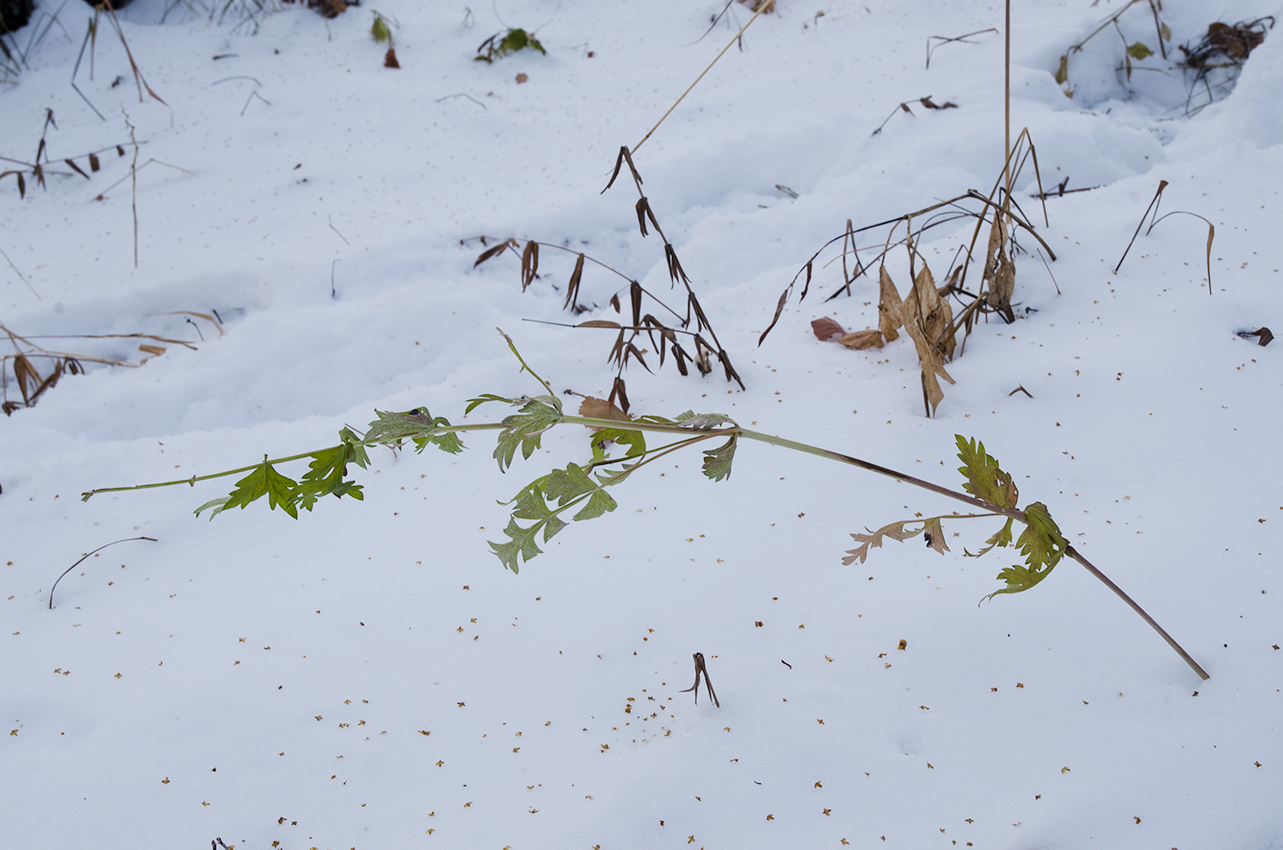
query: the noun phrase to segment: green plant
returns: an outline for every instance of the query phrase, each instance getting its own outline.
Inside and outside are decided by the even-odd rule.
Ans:
[[[473,60],[492,63],[495,57],[502,57],[523,49],[529,48],[546,55],[546,50],[534,35],[519,28],[510,28],[504,33],[496,33],[484,41],[477,49],[478,54]]]
[[[340,431],[338,445],[213,474],[131,487],[100,488],[81,494],[84,501],[99,493],[173,486],[246,473],[229,495],[201,504],[196,514],[212,508],[211,516],[267,497],[269,508],[279,508],[296,519],[299,506],[310,511],[323,495],[362,499],[361,486],[348,477],[348,466],[368,467],[366,448],[377,445],[401,447],[408,439],[420,453],[430,445],[451,454],[463,450],[460,432],[499,431],[494,457],[503,472],[510,468],[519,449],[526,460],[539,448],[543,433],[561,424],[590,427],[590,459],[582,464],[572,462],[530,482],[511,499],[506,541],[489,544],[504,567],[514,572],[542,552],[540,547],[572,522],[598,518],[618,505],[608,491],[643,467],[674,452],[712,442],[718,444],[703,450],[703,475],[717,482],[729,477],[740,439],[808,453],[872,472],[960,501],[984,512],[897,522],[870,533],[851,535],[859,545],[844,562],[861,561],[888,536],[899,541],[922,535],[937,552],[947,551],[941,523],[957,518],[998,517],[1007,521],[978,555],[1015,544],[1025,562],[1002,570],[998,577],[1006,586],[985,597],[1028,590],[1042,581],[1065,556],[1078,562],[1135,610],[1204,680],[1209,676],[1151,616],[1071,545],[1040,501],[1016,508],[1019,493],[1011,477],[980,443],[957,436],[965,492],[959,492],[852,456],[744,428],[724,414],[684,412],[675,417],[613,415],[607,402],[586,398],[578,416],[567,414],[552,387],[529,367],[505,333],[511,352],[545,392],[532,398],[484,394],[469,401],[467,412],[490,402],[517,408],[500,421],[457,426],[421,407],[402,413],[379,411],[363,437],[347,427]],[[309,469],[297,482],[275,469],[278,465],[310,458]],[[647,445],[646,434],[659,434],[671,441],[656,447]],[[1025,527],[1016,539],[1013,529],[1017,522]]]

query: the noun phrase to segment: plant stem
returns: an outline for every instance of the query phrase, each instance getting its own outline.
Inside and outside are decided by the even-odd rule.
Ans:
[[[1067,545],[1065,554],[1074,559],[1115,593],[1158,633],[1203,680],[1210,679],[1209,675],[1148,613],[1125,592],[1077,551],[1072,545]]]

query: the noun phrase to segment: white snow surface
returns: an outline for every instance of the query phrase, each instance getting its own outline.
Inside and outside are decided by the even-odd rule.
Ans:
[[[0,156],[31,162],[49,109],[47,185],[0,183],[0,321],[50,350],[140,361],[139,342],[167,348],[136,369],[91,364],[0,422],[0,843],[7,847],[198,848],[218,837],[231,848],[1283,848],[1283,628],[1280,352],[1235,332],[1283,325],[1280,309],[1283,39],[1269,33],[1232,89],[1189,116],[1177,44],[1197,41],[1209,25],[1283,14],[1272,0],[1167,1],[1171,60],[1139,60],[1129,82],[1112,26],[1070,59],[1070,99],[1053,78],[1060,56],[1123,2],[1020,1],[1012,11],[1011,127],[1031,131],[1044,186],[1097,187],[1040,203],[1030,167],[1015,195],[1057,257],[1017,256],[1016,323],[992,316],[970,335],[935,418],[925,418],[912,342],[860,352],[814,338],[809,321],[829,315],[850,330],[877,326],[876,273],[841,297],[840,243],[820,254],[806,300],[796,289],[773,333],[758,347],[782,289],[828,239],[996,182],[1003,162],[1003,39],[996,30],[938,46],[925,69],[927,39],[1003,27],[1000,2],[888,0],[781,7],[757,20],[634,155],[649,201],[747,388],[649,363],[625,372],[633,413],[722,412],[755,429],[847,453],[958,489],[954,434],[979,438],[1015,477],[1023,504],[1045,502],[1069,540],[1144,607],[1211,673],[1204,682],[1118,597],[1068,558],[1037,588],[979,604],[1014,551],[967,559],[996,528],[993,518],[951,523],[944,558],[914,541],[873,550],[866,564],[842,565],[852,532],[961,507],[945,498],[819,458],[744,441],[726,482],[703,478],[698,451],[654,463],[615,490],[616,512],[566,529],[515,576],[489,552],[507,522],[506,501],[531,479],[589,454],[582,428],[554,429],[534,456],[500,475],[490,432],[465,434],[466,453],[371,450],[363,501],[325,499],[294,520],[260,502],[207,521],[191,512],[239,478],[78,499],[82,491],[207,474],[333,445],[337,429],[421,405],[457,424],[494,421],[497,405],[463,414],[469,397],[539,392],[494,329],[500,326],[554,388],[603,397],[611,390],[610,332],[534,324],[617,318],[607,302],[624,281],[588,264],[577,318],[561,310],[573,257],[549,250],[525,294],[512,255],[474,267],[480,237],[536,239],[587,252],[679,307],[657,235],[640,236],[627,172],[603,194],[620,145],[634,146],[752,14],[737,3],[703,40],[718,0],[508,0],[495,4],[383,0],[401,69],[385,68],[367,4],[331,20],[290,4],[235,27],[245,3],[212,22],[203,3],[138,0],[118,15],[133,58],[162,103],[139,94],[122,44],[105,20],[75,79],[101,120],[70,85],[90,9],[71,0],[14,35],[28,65],[0,85]],[[918,246],[939,281],[975,224],[968,218],[928,230]],[[535,30],[546,50],[475,62],[476,45],[510,26]],[[1208,293],[1205,223],[1180,214],[1143,233],[1112,272],[1162,179],[1162,211],[1187,210],[1215,223]],[[1120,17],[1124,41],[1156,42],[1148,5]],[[703,652],[721,705],[690,695],[693,652]],[[194,349],[146,340],[76,336],[133,332],[192,341]],[[105,148],[88,180],[61,164]],[[904,294],[908,264],[902,248],[887,263]],[[50,587],[84,552],[138,535],[95,554]]]

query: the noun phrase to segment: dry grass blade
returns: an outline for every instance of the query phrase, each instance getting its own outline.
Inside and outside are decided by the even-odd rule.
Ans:
[[[1160,180],[1158,188],[1154,197],[1147,207],[1118,263],[1113,271],[1114,275],[1117,273],[1145,223],[1146,218],[1159,202],[1163,191],[1169,184],[1164,180]]]
[[[995,28],[989,28],[965,34],[957,37],[950,37],[932,36],[927,39],[926,69],[929,70],[931,57],[935,50],[946,44],[953,43],[974,44],[974,42],[965,41],[970,37],[991,32],[996,33],[999,31]],[[940,43],[933,46],[931,41],[939,41]]]
[[[88,174],[86,174],[70,157],[63,160],[74,171],[87,179],[90,179]]]
[[[1178,210],[1169,213],[1153,221],[1146,232],[1147,236],[1158,223],[1170,216],[1180,214],[1189,215],[1204,221],[1208,226],[1208,234],[1206,244],[1206,265],[1209,296],[1212,294],[1211,255],[1215,232],[1214,224],[1203,216],[1187,211]]]
[[[589,320],[577,324],[575,327],[584,328],[598,328],[619,330],[623,327],[619,323],[607,320]]]
[[[643,145],[680,103],[731,47],[739,41],[743,34],[759,15],[774,8],[774,2],[761,4],[747,22],[678,98],[632,150],[635,151]]]

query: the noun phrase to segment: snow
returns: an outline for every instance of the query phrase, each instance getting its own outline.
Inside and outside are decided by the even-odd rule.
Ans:
[[[1283,847],[1280,611],[1280,350],[1234,334],[1278,325],[1281,43],[1272,32],[1248,60],[1232,93],[1188,116],[1181,72],[1118,74],[1122,45],[1111,27],[1070,60],[1071,100],[1053,78],[1060,55],[1121,6],[1065,0],[1013,8],[1012,125],[1031,130],[1045,187],[1098,188],[1048,200],[1045,227],[1028,169],[1016,195],[1058,258],[1017,257],[1018,322],[980,324],[954,362],[937,418],[924,418],[912,342],[860,353],[814,339],[808,322],[828,314],[850,330],[877,326],[875,278],[826,303],[841,281],[836,246],[821,255],[807,300],[792,298],[770,338],[755,347],[786,284],[827,239],[996,182],[1002,163],[1002,37],[993,31],[938,48],[924,69],[926,40],[1003,26],[1000,3],[876,0],[763,14],[634,155],[653,209],[746,386],[632,366],[626,374],[634,413],[725,412],[747,427],[841,451],[956,489],[954,434],[978,437],[1016,478],[1022,502],[1044,501],[1070,541],[1151,613],[1212,675],[1205,683],[1114,595],[1068,559],[1036,589],[982,603],[1009,553],[966,559],[995,530],[990,519],[954,524],[943,559],[915,540],[874,550],[865,564],[841,565],[852,531],[954,510],[955,502],[809,456],[744,441],[728,482],[706,481],[696,452],[656,463],[617,488],[614,514],[567,528],[516,576],[500,568],[486,541],[502,539],[506,501],[531,479],[588,455],[579,428],[552,430],[535,456],[500,476],[487,432],[466,435],[463,455],[372,450],[363,502],[325,500],[295,521],[261,503],[205,521],[190,513],[236,479],[78,499],[81,491],[206,474],[332,445],[337,429],[421,404],[456,423],[490,422],[498,407],[462,414],[473,395],[537,393],[494,329],[500,326],[553,387],[604,397],[612,386],[608,332],[534,324],[607,317],[621,279],[588,266],[580,300],[600,308],[576,319],[561,310],[573,258],[545,249],[540,278],[522,295],[514,257],[474,266],[481,235],[561,243],[619,269],[677,308],[657,236],[639,237],[627,173],[602,195],[619,147],[637,142],[751,15],[740,5],[700,41],[720,3],[515,0],[491,7],[385,0],[401,70],[385,69],[366,6],[329,20],[291,4],[236,27],[242,3],[214,22],[202,5],[136,0],[118,16],[134,59],[163,104],[139,96],[123,48],[105,21],[75,80],[104,121],[69,86],[89,10],[73,0],[13,35],[30,64],[0,85],[0,155],[29,162],[50,108],[48,188],[0,182],[0,320],[48,349],[140,362],[139,340],[76,335],[144,333],[186,341],[132,369],[91,364],[4,420],[0,454],[1,821],[11,846],[292,848],[485,847]],[[1198,40],[1208,23],[1282,14],[1277,2],[1164,3],[1174,45]],[[1208,295],[1205,223],[1180,214],[1139,235],[1117,275],[1113,270],[1162,179],[1162,210],[1195,212],[1216,224]],[[546,50],[475,63],[475,45],[508,25],[535,30]],[[136,268],[130,162],[110,149],[88,181],[58,163],[129,141],[138,138]],[[973,221],[928,230],[919,248],[940,281]],[[694,651],[704,653],[721,708],[688,693]],[[1127,41],[1155,39],[1144,3],[1119,19]],[[92,556],[50,587],[86,551],[139,535]],[[905,293],[904,250],[887,267]]]

